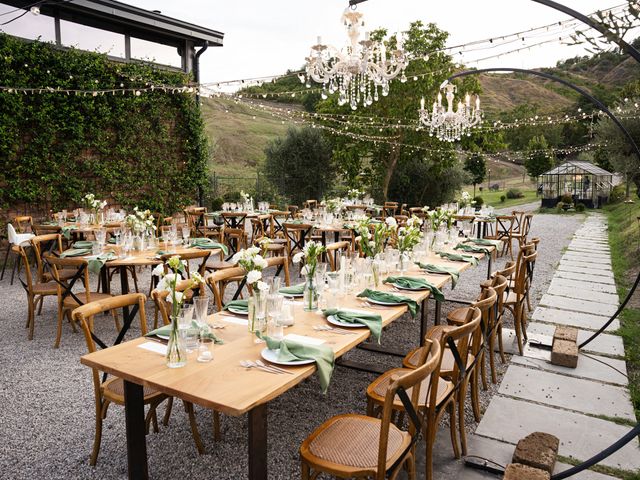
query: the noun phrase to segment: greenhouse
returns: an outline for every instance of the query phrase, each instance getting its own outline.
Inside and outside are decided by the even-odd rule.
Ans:
[[[568,161],[541,175],[542,195],[542,207],[554,207],[561,201],[563,196],[570,195],[575,204],[581,203],[590,208],[597,208],[607,202],[613,185],[613,174],[589,162],[583,161]]]

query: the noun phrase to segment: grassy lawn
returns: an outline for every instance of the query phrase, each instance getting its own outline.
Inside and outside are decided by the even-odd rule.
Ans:
[[[533,189],[519,189],[524,195],[524,197],[515,199],[506,199],[502,203],[500,198],[502,195],[506,195],[506,191],[489,192],[485,190],[481,194],[478,192],[476,193],[484,199],[484,203],[492,206],[496,208],[504,208],[540,201],[538,197],[536,197],[536,191]]]
[[[635,195],[632,196],[637,200],[632,204],[620,203],[606,206],[604,210],[608,216],[609,228],[609,239],[611,250],[612,264],[619,296],[622,302],[631,287],[640,268],[640,233],[638,217],[640,216],[640,203]],[[640,421],[640,302],[638,298],[639,293],[637,292],[621,315],[621,328],[619,332],[624,339],[627,367],[629,374],[629,386],[636,416]]]

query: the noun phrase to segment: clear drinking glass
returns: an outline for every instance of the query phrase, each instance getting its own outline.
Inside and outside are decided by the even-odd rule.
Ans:
[[[213,339],[209,338],[201,333],[198,340],[197,354],[198,352],[197,361],[201,363],[207,363],[213,360],[213,355],[214,343]]]
[[[191,232],[189,226],[185,225],[182,228],[182,236],[185,246],[188,246],[189,244],[189,240]]]
[[[281,285],[282,281],[280,277],[275,277],[274,275],[271,280],[270,293],[273,294],[277,294],[281,287]]]
[[[285,326],[290,326],[294,325],[294,303],[287,301],[283,301],[282,311],[281,316],[281,323]]]
[[[277,339],[282,339],[283,335],[283,325],[281,321],[282,312],[284,300],[284,296],[277,294],[270,294],[267,298],[268,331],[267,334],[271,337]]]
[[[209,302],[209,297],[205,296],[197,296],[193,298],[194,311],[196,320],[198,324],[201,328],[206,325],[207,317]]]
[[[254,302],[255,328],[255,332],[260,332],[261,334],[265,334],[267,325],[266,317],[267,295],[261,294],[263,295],[254,295]],[[254,341],[257,343],[261,343],[264,341],[257,339]]]

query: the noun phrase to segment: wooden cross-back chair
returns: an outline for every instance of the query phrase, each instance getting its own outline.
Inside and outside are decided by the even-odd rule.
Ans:
[[[51,233],[52,234],[38,235],[31,238],[30,241],[36,262],[37,272],[37,281],[41,283],[48,282],[53,280],[53,273],[49,270],[47,265],[43,258],[44,253],[55,253],[60,254],[63,250],[61,234]],[[64,282],[75,275],[75,269],[71,268],[58,270],[58,278]]]
[[[508,251],[513,260],[513,255],[511,237],[513,230],[513,225],[516,217],[512,215],[499,215],[494,218],[496,219],[495,230],[492,235],[489,235],[484,238],[499,240],[503,242],[501,255],[504,255]]]
[[[481,328],[482,312],[474,307],[467,307],[466,322],[460,326],[439,325],[431,327],[427,332],[426,337],[433,340],[440,339],[440,343],[443,348],[440,377],[450,382],[450,388],[446,394],[436,406],[439,410],[437,420],[439,420],[448,401],[452,401],[454,404],[450,412],[450,432],[454,454],[456,458],[460,458],[460,447],[462,447],[462,455],[466,455],[466,438],[464,404],[471,374],[477,362],[477,357],[472,354],[474,342]],[[414,368],[418,365],[417,348],[405,356],[403,363],[404,368]],[[427,459],[431,458],[433,442],[427,448]],[[458,418],[458,429],[455,422],[456,411]],[[460,446],[457,440],[458,432],[460,436]]]
[[[523,355],[524,342],[528,339],[526,331],[527,327],[527,320],[525,310],[526,299],[529,294],[532,281],[537,252],[531,246],[531,250],[523,249],[523,253],[517,269],[513,285],[504,303],[506,309],[508,309],[513,315],[519,353]]]
[[[303,205],[303,208],[311,210],[315,210],[318,206],[318,201],[313,199],[309,199],[305,201]]]
[[[383,219],[387,217],[391,217],[395,216],[398,212],[399,206],[398,202],[385,202],[382,209],[382,215]]]
[[[229,228],[240,229],[244,230],[244,224],[247,217],[247,213],[229,212],[222,212],[221,216],[224,222],[224,227],[225,229]]]
[[[283,224],[283,227],[287,242],[287,251],[289,258],[293,258],[296,253],[302,251],[313,228],[313,224],[299,223],[301,224],[288,222]]]
[[[261,242],[264,240],[268,240],[269,242],[266,248],[264,255],[268,257],[269,256],[284,256],[286,252],[286,248],[284,242],[277,242],[270,238],[266,237],[256,237],[253,241],[253,245],[257,247],[262,248]]]
[[[31,232],[32,222],[31,217],[27,216],[18,216],[20,217],[15,217],[14,222],[7,224],[7,234],[8,244],[3,265],[2,272],[0,276],[0,280],[3,280],[5,271],[9,257],[12,252],[12,245],[20,245],[24,248],[29,249],[30,247],[29,240],[35,235]],[[20,269],[21,257],[17,256],[13,263],[11,279],[10,285],[13,285],[16,271],[19,273]]]
[[[41,311],[43,301],[46,296],[57,296],[58,292],[58,286],[56,282],[51,280],[43,282],[33,276],[31,270],[27,255],[23,247],[19,245],[13,245],[12,248],[15,254],[21,257],[24,264],[24,281],[18,273],[18,279],[22,285],[27,295],[28,311],[26,326],[29,330],[28,335],[29,340],[33,340],[35,320],[35,312],[39,304],[38,315]]]
[[[245,270],[241,267],[234,267],[215,271],[206,277],[206,282],[213,294],[216,308],[219,312],[222,310],[224,303],[224,295],[226,287],[229,283],[244,278]]]
[[[292,217],[289,211],[275,211],[271,212],[270,225],[270,230],[269,235],[273,240],[280,238],[285,239],[286,237],[283,225]]]
[[[226,260],[229,260],[236,253],[243,249],[247,249],[248,239],[247,234],[243,226],[242,228],[238,228],[224,227],[224,242],[227,246],[229,251],[229,255]]]
[[[351,246],[351,242],[347,241],[339,241],[327,245],[326,250],[326,254],[331,271],[336,271],[339,265],[339,259],[343,252],[350,250]]]
[[[409,479],[416,480],[415,449],[420,433],[424,428],[424,417],[419,413],[421,398],[427,396],[434,397],[433,391],[437,391],[438,369],[441,348],[438,343],[427,340],[420,353],[421,364],[415,370],[405,370],[391,376],[383,387],[380,418],[354,414],[338,415],[326,421],[304,440],[300,448],[302,475],[303,480],[315,479],[320,472],[344,478],[396,479],[403,469],[407,471]],[[392,422],[399,404],[408,411],[409,425],[408,431],[403,430]]]
[[[49,266],[53,275],[53,279],[57,285],[58,307],[58,320],[57,333],[54,347],[58,349],[61,339],[63,318],[68,318],[71,323],[73,330],[76,331],[75,322],[71,314],[74,309],[80,306],[97,301],[102,301],[113,297],[107,293],[92,292],[89,279],[88,263],[86,259],[75,257],[61,258],[51,253],[45,253],[43,257],[45,261]],[[64,282],[60,279],[60,272],[66,268],[75,269],[75,274]],[[118,316],[116,310],[112,310],[112,315],[116,326],[116,330],[121,331]],[[84,288],[84,291],[74,293],[73,288],[78,280]]]
[[[80,322],[85,338],[89,354],[97,351],[94,330],[93,330],[95,318],[99,318],[101,313],[127,307],[134,307],[138,312],[141,336],[146,334],[145,295],[138,293],[132,293],[125,295],[107,298],[80,306],[73,311],[73,322]],[[107,378],[106,372],[101,379],[100,372],[92,367],[92,373],[95,401],[95,431],[94,442],[89,464],[95,467],[101,444],[103,422],[106,417],[108,408],[112,403],[123,406],[125,402],[124,395],[124,381],[118,377]],[[154,432],[158,431],[156,411],[159,404],[169,397],[151,387],[143,386],[143,403],[149,407],[146,417],[146,427],[148,432],[150,423],[153,422]]]

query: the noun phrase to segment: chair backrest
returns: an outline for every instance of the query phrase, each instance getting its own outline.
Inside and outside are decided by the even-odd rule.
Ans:
[[[336,271],[339,265],[337,260],[341,254],[341,252],[348,250],[352,244],[348,241],[340,241],[329,244],[326,248],[326,252],[328,259],[329,265],[332,271]]]
[[[14,222],[16,226],[18,233],[33,233],[33,221],[31,216],[18,216],[14,218]]]
[[[516,294],[523,296],[527,294],[532,280],[535,263],[538,252],[534,250],[530,253],[523,251],[521,263],[517,271],[513,289]]]
[[[147,331],[145,308],[146,295],[139,293],[131,293],[124,295],[116,296],[85,304],[75,309],[72,313],[74,320],[80,322],[85,336],[88,352],[91,353],[96,351],[96,343],[92,335],[92,329],[95,318],[108,318],[97,314],[120,308],[137,306],[140,325],[141,336],[145,335]],[[102,398],[100,375],[98,369],[92,368],[92,374],[96,399]]]
[[[288,286],[290,285],[289,260],[286,256],[274,256],[266,258],[267,264],[268,266],[265,268],[271,268],[275,267],[278,269],[277,272],[281,269],[283,273],[285,285]]]
[[[317,208],[318,201],[313,199],[309,199],[304,202],[304,204],[303,208],[307,208],[308,209],[313,210]]]
[[[522,231],[522,227],[524,222],[524,218],[525,212],[523,211],[519,211],[515,210],[511,212],[514,217],[513,232],[514,233],[521,233]]]
[[[60,234],[52,233],[53,234],[38,235],[30,239],[30,242],[33,248],[35,255],[39,282],[43,282],[43,276],[45,272],[45,263],[42,257],[46,246],[46,251],[50,252],[55,251],[58,253],[62,252],[62,237]]]
[[[420,353],[421,359],[418,367],[405,374],[392,376],[386,391],[382,412],[381,428],[379,440],[378,455],[378,466],[376,476],[378,480],[386,479],[387,454],[390,425],[394,411],[394,404],[399,391],[407,391],[411,389],[410,401],[414,411],[417,412],[421,386],[424,380],[430,376],[429,388],[430,404],[435,405],[437,393],[437,385],[439,378],[439,370],[442,357],[442,349],[438,342],[427,339]],[[409,432],[414,438],[423,426],[414,424],[410,416],[409,425]]]
[[[472,354],[477,355],[482,345],[483,339],[487,337],[495,322],[496,312],[495,307],[497,303],[497,293],[491,286],[483,289],[478,299],[473,304],[473,306],[481,311],[481,322],[480,327],[473,333],[472,350]]]
[[[62,258],[50,253],[44,253],[43,258],[46,263],[50,266],[53,276],[56,281],[58,289],[58,299],[61,303],[67,296],[71,296],[81,304],[85,304],[90,303],[90,285],[89,278],[88,263],[86,259],[74,257]],[[59,276],[59,270],[65,267],[76,268],[76,276],[69,281],[66,285],[61,282]],[[77,293],[71,293],[76,280],[81,280],[85,291]]]
[[[14,226],[10,223],[7,223],[8,239],[9,243],[13,245],[14,244],[16,244],[17,240],[17,233]]]
[[[204,249],[203,250],[186,252],[179,253],[163,254],[161,257],[165,269],[165,273],[168,273],[168,267],[166,262],[172,257],[177,256],[182,260],[188,261],[191,260],[202,260],[198,268],[198,273],[203,276],[204,276],[206,269],[206,265],[212,251]]]
[[[496,237],[499,239],[506,237],[513,231],[513,227],[516,217],[512,215],[497,215],[496,218]]]
[[[169,294],[169,290],[162,290],[154,289],[151,293],[151,297],[154,302],[155,306],[161,317],[164,325],[170,324],[170,312],[172,303],[167,301],[167,298]],[[176,292],[184,292],[190,288],[192,284],[192,280],[183,280],[176,283]],[[198,294],[203,297],[206,293],[204,283],[198,286]]]
[[[494,276],[491,282],[491,288],[493,288],[497,296],[496,309],[496,315],[502,315],[504,308],[504,303],[505,297],[504,295],[508,288],[509,282],[507,278],[498,274]]]
[[[517,262],[513,261],[508,261],[505,263],[505,267],[501,270],[496,271],[494,275],[500,275],[508,279],[508,281],[512,277],[516,270],[517,266]]]
[[[292,258],[294,253],[302,250],[305,244],[306,238],[310,233],[313,227],[311,224],[297,223],[292,223],[288,222],[283,224],[285,235],[287,242],[287,249],[289,257]]]
[[[22,246],[18,245],[12,245],[11,248],[12,251],[20,256],[24,267],[25,276],[25,280],[23,281],[20,275],[20,271],[18,274],[18,278],[29,295],[33,294],[33,290],[34,280],[32,274],[29,260],[25,250]]]
[[[215,303],[218,311],[222,310],[223,304],[223,300],[222,296],[223,292],[220,283],[231,278],[244,276],[246,272],[242,267],[232,267],[234,268],[229,268],[218,270],[206,277],[206,282],[212,291]]]

